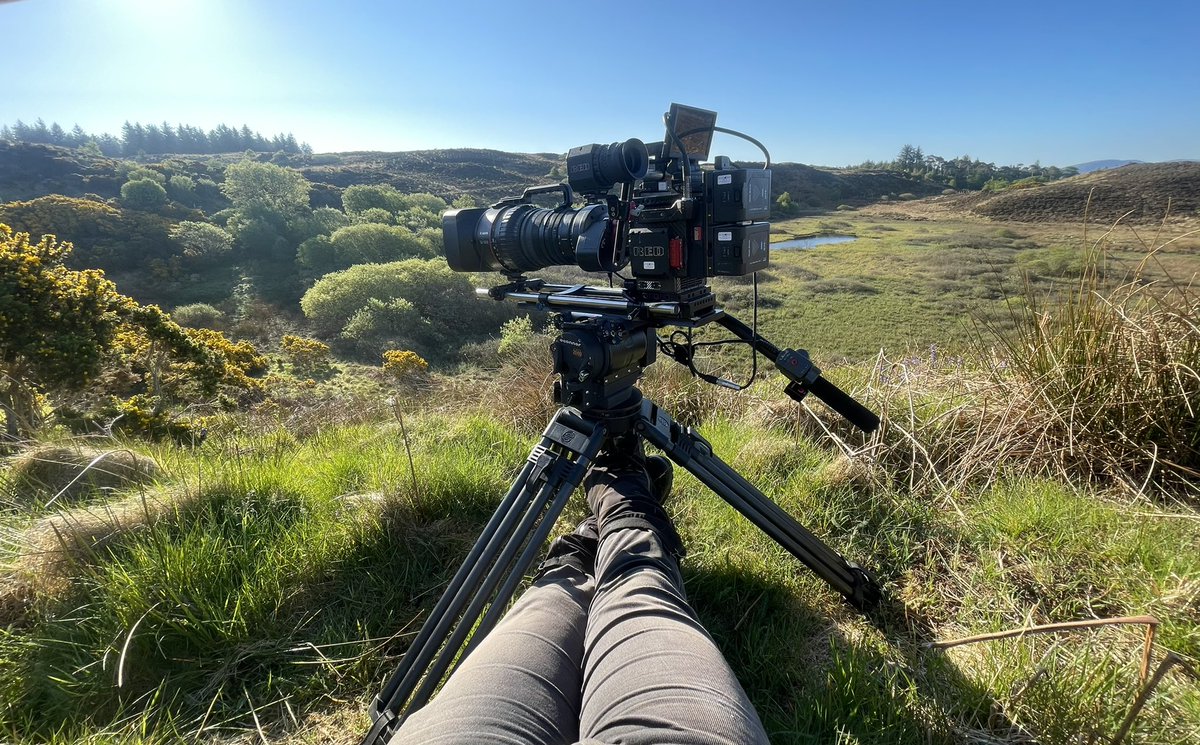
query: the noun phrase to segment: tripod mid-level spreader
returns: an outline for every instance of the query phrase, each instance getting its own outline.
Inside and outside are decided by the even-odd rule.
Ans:
[[[455,664],[461,662],[495,625],[542,547],[572,492],[580,485],[588,467],[608,438],[633,433],[659,449],[731,505],[862,611],[877,605],[882,591],[867,572],[843,558],[714,454],[708,442],[692,428],[682,426],[635,387],[644,369],[656,359],[656,329],[668,325],[695,326],[715,321],[776,364],[789,381],[784,392],[798,401],[811,392],[862,430],[873,431],[879,424],[876,416],[824,378],[802,350],[780,350],[738,320],[718,310],[702,318],[682,319],[673,303],[640,304],[629,300],[616,291],[593,287],[548,285],[535,281],[489,290],[489,294],[559,313],[561,333],[552,346],[560,406],[479,537],[372,706],[373,725],[362,744],[383,745],[408,716],[425,705]]]

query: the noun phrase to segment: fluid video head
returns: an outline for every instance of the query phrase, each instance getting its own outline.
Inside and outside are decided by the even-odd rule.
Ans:
[[[700,165],[707,158],[715,131],[735,134],[761,147],[760,143],[740,133],[716,127],[716,112],[674,104],[664,117],[666,137],[648,146],[636,139],[607,145],[591,144],[573,148],[567,155],[567,183],[529,188],[519,197],[507,198],[490,207],[449,210],[442,216],[445,254],[451,268],[458,271],[497,271],[515,280],[527,272],[555,265],[576,265],[589,272],[617,272],[628,268],[625,289],[636,301],[681,303],[692,314],[704,313],[716,304],[707,279],[713,276],[740,276],[764,269],[768,264],[771,175],[768,156],[762,169],[735,168],[729,159],[719,155],[711,165]],[[561,202],[551,209],[532,204],[533,196],[550,192],[561,194]],[[574,207],[576,194],[583,198],[583,206]]]

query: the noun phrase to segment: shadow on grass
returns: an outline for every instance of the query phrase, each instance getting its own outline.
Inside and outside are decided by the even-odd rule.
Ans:
[[[843,614],[802,604],[793,589],[733,567],[685,571],[691,603],[730,663],[761,716],[773,743],[853,742],[858,743],[952,743],[975,739],[1013,741],[1025,739],[1014,725],[1002,717],[989,692],[964,677],[945,656],[922,645],[933,638],[929,623],[894,601],[887,601],[870,616],[871,629],[847,606]]]

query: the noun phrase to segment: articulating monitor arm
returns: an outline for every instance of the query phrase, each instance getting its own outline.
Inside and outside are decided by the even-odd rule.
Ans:
[[[821,376],[821,370],[813,364],[806,350],[779,349],[735,317],[725,314],[716,321],[740,339],[751,345],[760,353],[769,358],[790,381],[784,391],[798,403],[810,392],[861,430],[868,433],[875,431],[880,423],[878,417],[832,383]]]

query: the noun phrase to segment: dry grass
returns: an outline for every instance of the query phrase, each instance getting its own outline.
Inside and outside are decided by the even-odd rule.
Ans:
[[[6,528],[0,534],[0,548],[6,556],[3,579],[0,583],[0,626],[19,623],[37,597],[57,595],[68,589],[72,577],[80,574],[80,567],[94,563],[108,545],[133,533],[175,516],[190,500],[184,493],[174,494],[156,490],[97,505],[66,510],[42,517],[23,528]]]
[[[160,473],[157,464],[151,459],[127,449],[99,449],[81,443],[62,445],[44,445],[20,453],[12,460],[8,471],[0,481],[0,506],[13,509],[45,508],[60,504],[71,504],[87,498],[151,481]]]

